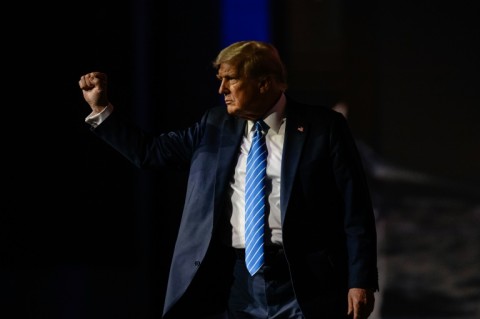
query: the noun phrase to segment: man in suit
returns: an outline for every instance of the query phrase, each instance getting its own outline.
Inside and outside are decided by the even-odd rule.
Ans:
[[[170,167],[189,169],[189,174],[185,204],[171,263],[162,318],[368,318],[374,307],[374,293],[378,288],[375,220],[367,184],[358,151],[344,117],[326,107],[303,105],[288,97],[285,67],[276,48],[270,44],[258,41],[239,41],[221,50],[213,63],[219,82],[219,94],[223,95],[226,106],[209,109],[198,122],[186,129],[150,136],[133,127],[115,111],[107,96],[107,75],[99,72],[88,73],[80,78],[79,85],[92,112],[86,118],[93,132],[140,168],[151,169]],[[256,122],[260,120],[267,147],[265,216],[263,220],[265,233],[261,241],[261,268],[252,274],[247,269],[245,261],[245,205],[247,159]]]

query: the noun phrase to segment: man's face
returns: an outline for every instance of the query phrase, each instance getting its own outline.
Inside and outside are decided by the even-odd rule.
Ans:
[[[221,81],[219,89],[219,94],[224,94],[225,102],[229,114],[245,119],[256,120],[264,113],[269,106],[262,105],[262,84],[256,79],[250,79],[245,77],[239,73],[236,67],[226,63],[222,63],[219,68],[217,74],[217,78]]]

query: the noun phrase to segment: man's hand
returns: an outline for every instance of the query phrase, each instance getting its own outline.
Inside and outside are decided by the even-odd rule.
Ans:
[[[350,288],[348,294],[348,314],[350,318],[357,319],[366,319],[372,312],[374,308],[375,301],[374,292],[370,290],[366,289],[358,288]]]
[[[79,81],[79,85],[82,92],[85,100],[90,106],[93,112],[98,113],[102,111],[109,103],[107,95],[107,75],[103,73],[99,72],[92,72],[81,76]]]

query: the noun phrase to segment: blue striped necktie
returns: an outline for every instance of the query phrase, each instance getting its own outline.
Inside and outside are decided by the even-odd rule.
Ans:
[[[265,137],[262,131],[262,123],[259,121],[254,123],[255,127],[251,147],[247,159],[245,193],[245,250],[245,260],[247,268],[251,275],[254,275],[263,264],[264,260],[263,250],[264,246],[265,203],[266,170],[267,156],[267,151]]]

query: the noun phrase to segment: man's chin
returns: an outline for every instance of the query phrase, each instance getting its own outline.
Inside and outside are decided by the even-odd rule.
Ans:
[[[245,119],[246,120],[253,120],[255,119],[250,113],[250,115],[243,110],[239,108],[237,108],[233,106],[227,105],[227,112],[229,115]]]
[[[227,113],[234,116],[240,116],[240,112],[241,113],[239,109],[232,105],[227,105]]]

